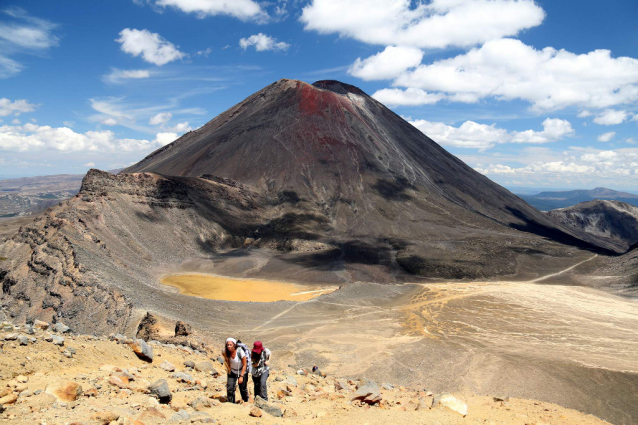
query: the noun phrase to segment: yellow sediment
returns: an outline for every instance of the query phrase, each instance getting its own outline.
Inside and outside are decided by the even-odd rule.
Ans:
[[[305,301],[320,295],[332,292],[338,288],[334,286],[304,285],[273,281],[245,279],[237,279],[226,277],[197,274],[183,274],[163,277],[160,282],[165,285],[177,288],[180,294],[218,300],[264,302],[270,302],[282,300],[295,301]]]

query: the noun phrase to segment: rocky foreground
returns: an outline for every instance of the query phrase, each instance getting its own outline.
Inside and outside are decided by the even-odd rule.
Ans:
[[[100,336],[74,334],[66,325],[38,322],[18,326],[5,322],[0,325],[0,422],[20,424],[83,424],[246,423],[264,424],[347,423],[375,424],[396,423],[461,424],[606,424],[604,420],[550,403],[497,396],[433,394],[424,388],[408,388],[387,383],[380,384],[364,379],[355,381],[317,375],[276,364],[277,352],[273,354],[274,366],[269,379],[269,402],[258,398],[250,403],[236,404],[225,403],[225,370],[218,357],[218,351],[205,345],[199,351],[187,346],[128,338],[122,335]]]

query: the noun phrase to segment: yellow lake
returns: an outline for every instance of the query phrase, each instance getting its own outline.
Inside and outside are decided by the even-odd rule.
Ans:
[[[338,288],[337,286],[319,285],[302,285],[290,283],[264,280],[243,279],[197,274],[182,274],[163,277],[160,282],[165,285],[177,288],[180,294],[218,300],[264,302],[270,302],[282,300],[295,301],[305,301],[320,295],[332,292]]]

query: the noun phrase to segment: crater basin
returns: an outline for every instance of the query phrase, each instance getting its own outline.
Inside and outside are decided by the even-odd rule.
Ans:
[[[247,279],[243,279],[201,274],[181,274],[165,276],[160,280],[161,284],[176,288],[180,294],[216,300],[221,300],[251,302],[270,302],[283,300],[292,301],[305,301],[324,294],[332,292],[338,288],[337,286],[325,285],[298,284],[274,281]]]

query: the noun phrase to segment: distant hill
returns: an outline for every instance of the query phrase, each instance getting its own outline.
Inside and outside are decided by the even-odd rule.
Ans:
[[[631,250],[638,242],[638,207],[617,201],[603,200],[596,200],[580,203],[571,207],[553,210],[545,213],[556,223],[579,232],[585,232],[595,237],[605,240],[623,250]]]
[[[535,195],[518,195],[531,205],[542,211],[547,211],[560,208],[566,208],[584,202],[595,200],[613,200],[626,203],[631,205],[638,206],[638,195],[625,192],[621,192],[606,188],[600,187],[591,190],[578,190],[554,192],[542,192]]]

